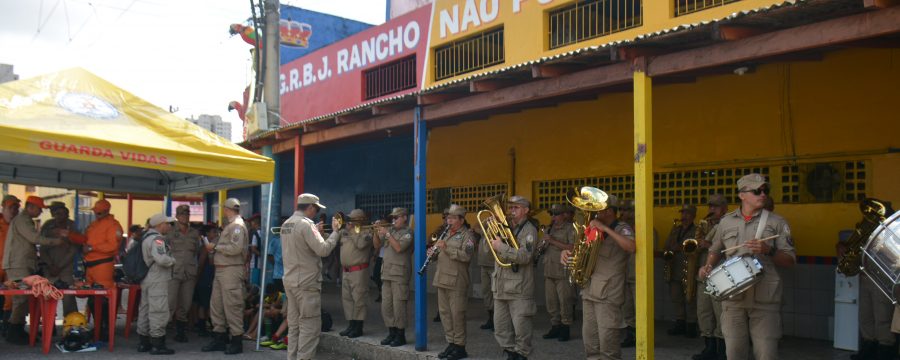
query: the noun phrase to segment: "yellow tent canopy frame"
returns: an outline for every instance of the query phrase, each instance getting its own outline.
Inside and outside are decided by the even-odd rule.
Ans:
[[[241,187],[272,182],[274,173],[274,161],[267,157],[256,154],[151,104],[83,69],[76,68],[29,79],[0,84],[0,182],[137,194],[175,194],[206,192],[220,189]]]

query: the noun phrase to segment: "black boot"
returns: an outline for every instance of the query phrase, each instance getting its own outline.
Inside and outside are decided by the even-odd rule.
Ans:
[[[350,332],[347,336],[349,338],[356,338],[360,337],[363,333],[363,325],[364,321],[362,320],[354,320],[354,325]]]
[[[716,360],[716,339],[711,337],[703,337],[705,345],[704,349],[699,353],[692,356],[693,360]]]
[[[672,328],[671,328],[667,330],[667,334],[672,336],[677,335],[684,335],[686,332],[686,324],[684,320],[677,320]]]
[[[896,357],[896,351],[893,345],[877,345],[876,358],[878,360],[894,360]]]
[[[566,341],[570,340],[570,326],[568,325],[560,325],[558,339],[559,342],[566,342]]]
[[[396,335],[389,345],[392,347],[396,347],[404,345],[407,343],[405,337],[405,329],[397,329],[396,331]]]
[[[493,319],[494,311],[490,310],[488,311],[489,315],[489,316],[485,324],[481,325],[480,329],[486,330],[491,329],[489,330],[494,330],[494,326]]]
[[[224,351],[226,348],[226,343],[225,345],[227,334],[225,333],[212,332],[212,341],[206,345],[201,348],[201,352]]]
[[[716,360],[727,360],[726,346],[725,341],[723,338],[715,338],[716,340]]]
[[[622,343],[619,345],[623,348],[630,348],[635,346],[636,342],[636,329],[630,326],[625,329],[625,334]]]
[[[860,344],[858,353],[850,356],[850,360],[862,360],[875,359],[878,348],[878,341],[865,340],[864,338]]]
[[[224,352],[225,355],[239,354],[243,352],[242,341],[242,335],[232,335],[228,344]]]
[[[387,345],[391,344],[396,336],[397,332],[397,328],[391,327],[389,327],[389,333],[387,337],[380,342],[381,345]]]
[[[433,322],[441,322],[440,312],[439,314],[438,312],[434,318],[433,317]]]
[[[448,354],[446,359],[451,360],[457,360],[467,358],[468,355],[466,351],[464,346],[454,344],[450,344],[453,348],[449,354]]]
[[[176,334],[174,338],[174,341],[182,343],[188,342],[186,335],[187,322],[178,321],[177,320],[175,324],[176,328]]]
[[[136,351],[141,352],[141,353],[150,351],[152,348],[151,339],[149,336],[139,335],[140,340],[139,345]]]
[[[518,356],[518,354],[514,352],[508,350],[504,350],[504,351],[507,355],[507,360],[516,360]]]
[[[699,331],[698,324],[696,323],[687,323],[686,325],[686,329],[685,336],[688,338],[697,338],[699,335]]]
[[[548,332],[541,337],[544,339],[553,339],[558,337],[561,325],[552,325],[552,326]]]
[[[24,324],[15,324],[9,323],[8,325],[6,337],[7,342],[17,345],[27,345],[29,341],[28,333],[24,329]]]
[[[448,354],[454,351],[455,349],[455,345],[451,343],[447,345],[447,346],[443,351],[438,354],[438,359],[443,359],[447,358]]]
[[[199,319],[197,324],[195,325],[195,329],[199,337],[209,337],[210,335],[209,331],[207,330],[206,321],[205,319]]]
[[[349,319],[347,328],[343,330],[340,332],[339,333],[340,336],[346,336],[350,333],[354,326],[355,322],[354,320],[350,320]]]
[[[166,347],[165,336],[159,337],[151,338],[151,343],[152,347],[149,353],[152,355],[171,355],[175,353],[175,351]]]

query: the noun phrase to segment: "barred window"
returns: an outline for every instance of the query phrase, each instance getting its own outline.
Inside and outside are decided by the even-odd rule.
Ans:
[[[366,212],[372,220],[377,219],[389,214],[394,207],[402,207],[407,208],[412,214],[413,208],[413,192],[391,192],[389,193],[367,193],[357,194],[355,198],[355,207],[361,209]]]
[[[505,62],[504,39],[504,31],[502,27],[497,29],[482,32],[438,47],[434,49],[435,61],[435,80],[441,80],[482,69]]]
[[[723,5],[739,1],[740,0],[675,0],[675,16],[680,16],[704,10],[715,7],[723,6]]]
[[[603,36],[637,27],[642,25],[642,0],[589,0],[574,3],[549,12],[549,47],[552,49]]]
[[[415,88],[417,84],[416,77],[416,56],[412,55],[400,59],[365,71],[363,75],[365,92],[364,99],[369,100],[400,91]]]

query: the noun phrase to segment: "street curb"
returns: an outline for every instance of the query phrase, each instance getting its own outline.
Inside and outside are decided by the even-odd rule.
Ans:
[[[349,356],[355,360],[432,360],[437,359],[437,352],[420,352],[415,350],[413,344],[409,344],[394,348],[387,346],[379,345],[380,340],[370,336],[364,336],[354,339],[341,336],[334,331],[321,334],[319,347],[331,352]]]

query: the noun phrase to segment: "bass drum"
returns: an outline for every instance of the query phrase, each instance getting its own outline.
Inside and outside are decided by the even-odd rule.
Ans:
[[[714,269],[709,275],[706,282],[706,293],[713,297],[716,301],[726,300],[745,291],[761,279],[763,267],[755,257],[749,255],[745,255],[741,257],[734,257],[729,259]]]
[[[896,306],[900,293],[898,286],[900,279],[900,219],[900,212],[896,212],[881,223],[872,233],[864,247],[861,269]]]

